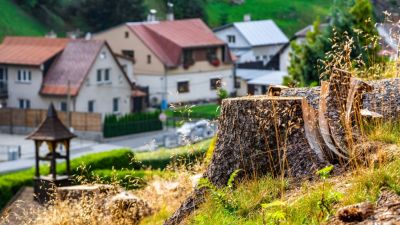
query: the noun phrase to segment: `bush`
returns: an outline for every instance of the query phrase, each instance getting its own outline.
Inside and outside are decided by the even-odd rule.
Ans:
[[[104,137],[113,137],[144,132],[150,131],[161,130],[162,128],[162,123],[159,119],[160,111],[156,111],[151,113],[135,113],[127,114],[122,116],[112,115],[106,115],[104,122],[104,131],[103,133]]]

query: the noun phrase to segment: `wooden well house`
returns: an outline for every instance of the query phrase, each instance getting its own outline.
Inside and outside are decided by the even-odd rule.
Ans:
[[[61,121],[58,116],[53,104],[50,104],[45,120],[39,125],[37,129],[27,136],[27,139],[32,139],[35,143],[35,169],[34,186],[35,200],[41,203],[44,203],[49,201],[54,193],[56,187],[72,185],[70,169],[70,140],[77,136],[72,133],[69,130]],[[41,175],[40,166],[40,161],[45,161],[49,162],[50,168],[50,175]],[[57,159],[61,159],[65,160],[66,166],[66,170],[64,174],[57,174],[56,165],[57,167]],[[46,142],[49,152],[44,155],[40,155],[40,146]],[[65,149],[65,153],[62,154],[56,150],[62,147]]]

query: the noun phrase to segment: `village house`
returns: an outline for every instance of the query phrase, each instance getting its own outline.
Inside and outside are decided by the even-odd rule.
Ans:
[[[261,69],[280,70],[279,63],[279,57],[275,57],[280,50],[290,41],[286,36],[274,22],[273,20],[267,20],[251,21],[250,15],[245,15],[244,22],[237,22],[225,25],[214,29],[214,34],[227,43],[228,43],[229,47],[238,59],[237,62],[239,68],[254,69]]]
[[[216,89],[221,85],[230,93],[234,92],[232,56],[227,45],[217,37],[213,33],[201,19],[173,20],[173,14],[167,15],[167,21],[157,21],[154,16],[156,11],[152,10],[147,22],[126,23],[94,35],[94,39],[107,40],[114,52],[132,58],[134,62],[134,77],[138,84],[148,87],[149,101],[152,106],[157,106],[161,104],[162,108],[166,108],[168,103],[205,101],[217,99]]]
[[[132,82],[112,52],[106,41],[98,40],[75,39],[40,37],[6,37],[0,47],[0,59],[1,103],[2,107],[47,109],[51,101],[59,111],[67,111],[68,107],[71,111],[84,112],[91,112],[104,114],[124,114],[133,111],[133,97],[145,94],[136,90]],[[67,99],[70,99],[69,105]],[[132,69],[128,70],[133,73]]]

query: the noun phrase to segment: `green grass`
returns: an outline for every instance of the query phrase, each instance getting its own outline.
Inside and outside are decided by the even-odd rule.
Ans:
[[[330,0],[255,0],[246,0],[243,5],[232,5],[226,0],[209,0],[206,6],[206,10],[208,17],[210,27],[216,27],[221,25],[220,22],[221,15],[225,13],[228,15],[228,23],[232,22],[243,21],[243,15],[247,14],[251,14],[252,20],[273,19],[278,25],[288,36],[292,36],[295,32],[308,25],[313,23],[318,15],[323,20],[328,13],[331,5],[334,2]]]
[[[0,41],[3,41],[4,36],[9,35],[24,35],[37,36],[44,35],[48,30],[42,25],[33,17],[24,12],[21,8],[10,0],[0,0]]]
[[[394,122],[390,122],[380,123],[372,125],[367,125],[366,128],[367,134],[369,139],[373,141],[378,141],[390,144],[395,144],[400,145],[400,122],[396,121]]]
[[[171,108],[170,108],[164,112],[169,116],[173,116],[174,112],[177,114],[183,114],[191,118],[197,118],[195,117],[202,114],[204,115],[208,115],[216,117],[219,116],[220,112],[220,106],[216,104],[206,104],[202,105],[188,105],[183,107]]]
[[[329,178],[325,181],[308,182],[304,182],[301,187],[296,189],[287,185],[283,187],[280,181],[267,176],[257,180],[248,181],[238,184],[237,189],[221,191],[216,199],[211,194],[206,197],[206,201],[189,219],[189,224],[203,225],[210,224],[234,224],[243,225],[262,224],[263,219],[269,224],[322,224],[335,214],[335,212],[339,207],[367,201],[375,202],[378,198],[381,191],[386,188],[400,194],[400,158],[377,168],[366,168],[355,171],[354,174],[341,178]],[[232,210],[226,206],[226,202],[235,206],[235,210]],[[225,198],[227,201],[222,201],[218,198]],[[350,188],[340,188],[345,186]]]

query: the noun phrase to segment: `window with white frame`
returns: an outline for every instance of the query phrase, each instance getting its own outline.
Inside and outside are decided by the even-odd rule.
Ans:
[[[227,35],[228,43],[235,43],[236,41],[235,35]]]
[[[30,70],[21,69],[17,71],[17,81],[20,82],[26,83],[30,83],[32,79],[32,75]]]
[[[92,113],[93,111],[94,113],[95,101],[94,100],[90,100],[89,102],[88,100],[88,112]]]
[[[28,99],[19,99],[19,108],[22,109],[29,109],[31,107],[30,102],[30,100]]]
[[[63,101],[64,102],[60,102],[60,111],[66,112],[67,110],[67,102]]]
[[[107,69],[97,69],[96,78],[97,83],[101,84],[106,83],[111,83],[111,69],[109,68],[105,68]]]
[[[118,113],[119,111],[119,98],[113,98],[113,111],[114,113]]]

